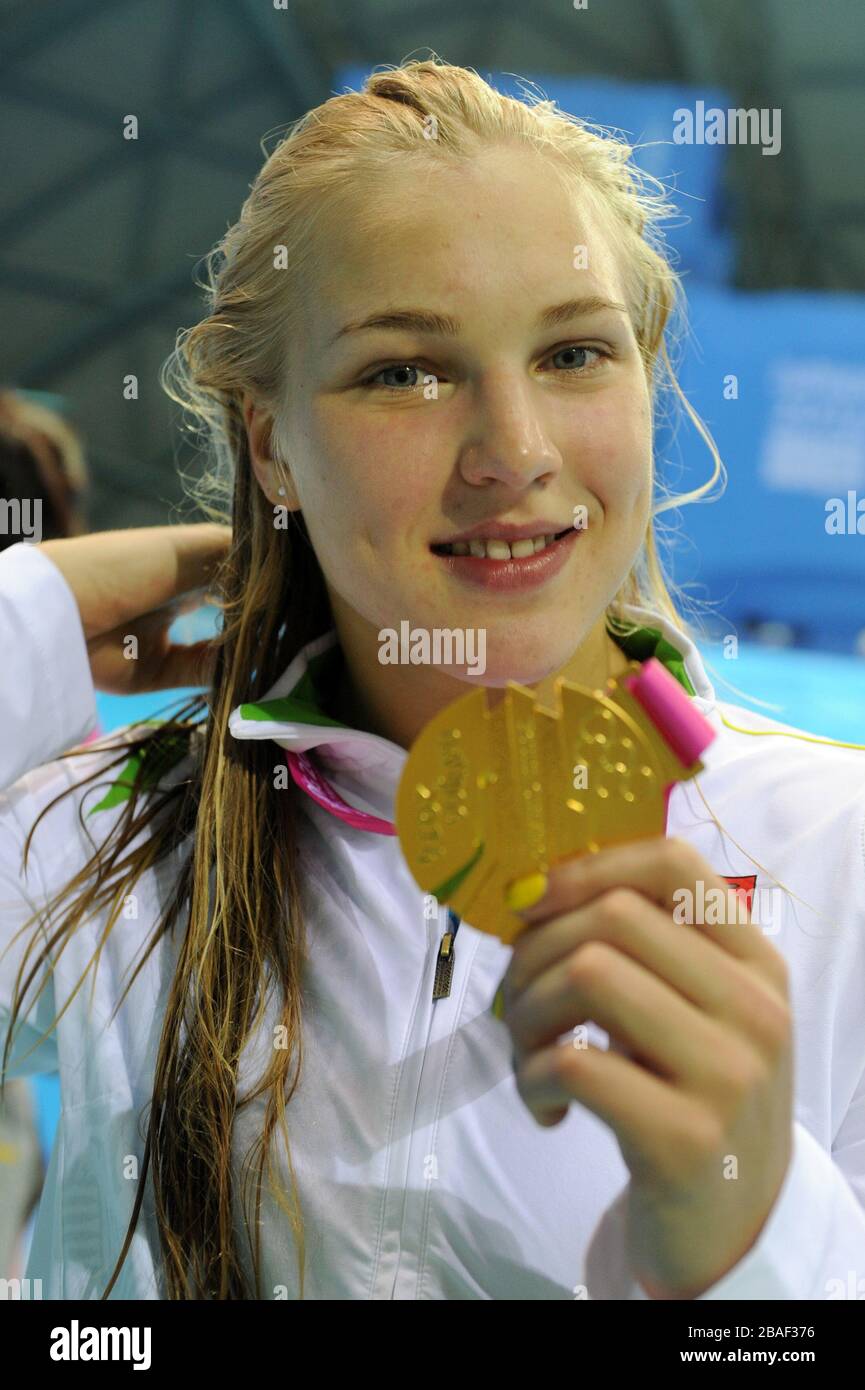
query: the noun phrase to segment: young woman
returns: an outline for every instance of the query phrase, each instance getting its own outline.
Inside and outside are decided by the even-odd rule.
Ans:
[[[126,730],[118,752],[90,749],[34,767],[88,730],[93,697],[86,650],[110,667],[133,612],[125,569],[114,611],[101,613],[114,538],[83,574],[68,541],[47,554],[15,546],[0,571],[23,680],[34,693],[63,679],[69,709],[49,731],[21,730],[15,782],[2,799],[3,955],[0,999],[8,1025],[7,1074],[60,1066],[64,1108],[28,1268],[46,1297],[403,1299],[833,1298],[865,1274],[865,1019],[858,985],[865,963],[864,754],[826,745],[716,698],[687,625],[667,591],[654,540],[653,408],[671,377],[664,338],[678,286],[655,235],[667,205],[628,165],[627,150],[550,107],[505,99],[472,72],[428,60],[372,75],[362,93],[337,96],[303,118],[268,158],[235,225],[213,256],[210,313],[180,338],[164,380],[203,431],[233,537],[216,579],[225,613],[206,696],[158,728]],[[426,905],[392,832],[395,792],[410,743],[428,719],[479,681],[494,692],[516,679],[548,701],[558,674],[593,687],[653,653],[665,662],[718,733],[699,781],[674,788],[664,835],[556,866],[546,883],[513,886],[528,923],[514,950]],[[407,619],[413,628],[484,631],[486,671],[380,662],[380,634]],[[752,891],[778,889],[785,909],[766,922],[675,919],[680,890],[700,896],[742,882]],[[158,606],[181,588],[173,558],[139,574],[147,662],[164,659]],[[443,937],[454,946],[451,979],[436,989]]]

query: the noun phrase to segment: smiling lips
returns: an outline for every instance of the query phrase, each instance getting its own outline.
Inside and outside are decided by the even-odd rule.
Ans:
[[[433,553],[440,557],[453,577],[483,589],[509,592],[537,587],[551,579],[564,565],[581,530],[572,526],[561,532],[521,538],[509,541],[498,537],[476,538],[431,546]]]
[[[509,541],[498,537],[473,539],[440,544],[432,547],[435,553],[448,555],[469,556],[479,559],[487,558],[498,561],[526,558],[541,551],[558,539],[562,538],[571,527],[560,532],[538,535],[534,537]]]

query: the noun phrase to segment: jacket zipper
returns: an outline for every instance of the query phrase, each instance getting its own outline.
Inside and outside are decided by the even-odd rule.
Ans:
[[[450,995],[455,956],[454,943],[461,919],[452,910],[448,908],[448,928],[442,936],[437,956],[432,997],[433,1001]]]

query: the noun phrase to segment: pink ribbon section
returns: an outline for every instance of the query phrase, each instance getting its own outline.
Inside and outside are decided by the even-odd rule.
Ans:
[[[396,835],[396,828],[392,823],[350,806],[318,772],[306,754],[283,749],[289,770],[295,783],[323,808],[355,828],[392,836]]]

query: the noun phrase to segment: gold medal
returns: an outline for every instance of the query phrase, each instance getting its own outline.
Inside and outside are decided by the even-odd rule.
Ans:
[[[454,702],[425,725],[410,750],[396,795],[396,828],[405,858],[419,888],[453,909],[467,923],[510,944],[524,927],[524,921],[504,905],[505,888],[512,880],[547,870],[561,860],[623,842],[665,833],[667,788],[704,770],[698,756],[715,736],[715,730],[695,708],[681,686],[654,657],[642,665],[634,661],[602,690],[592,690],[561,678],[555,684],[555,709],[542,708],[529,688],[509,681],[498,705],[491,710],[483,687]]]

